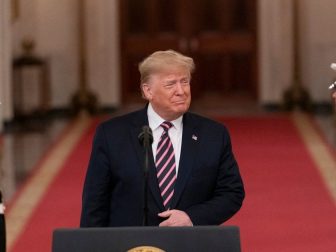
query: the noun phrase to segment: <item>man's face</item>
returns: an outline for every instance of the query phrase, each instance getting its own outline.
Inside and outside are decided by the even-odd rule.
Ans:
[[[144,84],[142,88],[146,98],[148,99],[152,106],[155,112],[159,114],[163,119],[168,120],[173,120],[184,114],[189,108],[191,100],[190,81],[190,73],[186,69],[182,68],[172,68],[167,70],[156,73],[151,75],[148,81]]]

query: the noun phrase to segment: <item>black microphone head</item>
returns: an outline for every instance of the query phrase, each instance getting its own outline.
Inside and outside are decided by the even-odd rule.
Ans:
[[[141,145],[149,144],[149,145],[153,143],[153,136],[151,128],[147,125],[144,125],[142,128],[142,130],[138,137],[139,141]]]

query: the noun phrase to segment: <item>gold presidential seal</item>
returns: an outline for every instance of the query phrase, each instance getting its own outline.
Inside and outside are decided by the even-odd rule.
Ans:
[[[126,252],[165,252],[165,251],[155,247],[149,246],[138,246],[140,247],[136,247],[129,250]]]

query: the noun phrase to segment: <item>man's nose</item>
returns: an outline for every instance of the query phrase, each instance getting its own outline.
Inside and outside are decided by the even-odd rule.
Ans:
[[[184,90],[181,83],[179,81],[176,86],[176,93],[181,94],[185,93],[184,92]]]

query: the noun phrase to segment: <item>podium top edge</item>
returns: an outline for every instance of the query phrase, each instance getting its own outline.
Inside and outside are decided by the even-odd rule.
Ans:
[[[83,228],[79,227],[78,228],[74,227],[62,227],[54,229],[54,232],[58,232],[71,231],[80,230],[84,232],[87,231],[97,231],[101,230],[105,231],[109,230],[113,231],[114,230],[122,231],[135,230],[175,230],[177,229],[182,230],[197,230],[201,231],[210,230],[235,230],[239,231],[239,226],[232,225],[229,225],[225,226],[203,226],[183,227],[185,226],[179,227],[169,227],[147,226],[138,226],[116,227],[87,227]]]

